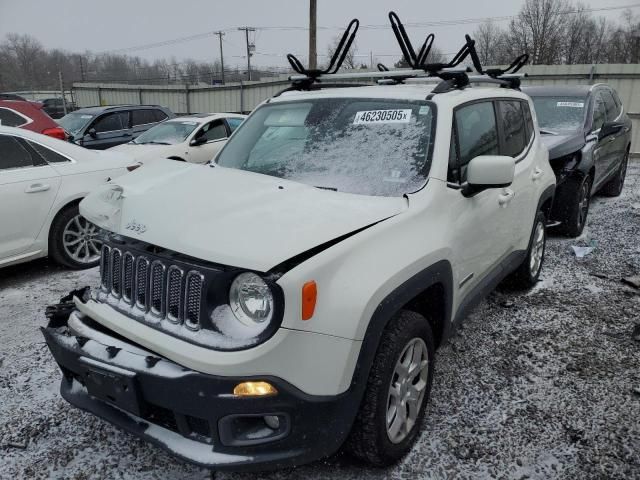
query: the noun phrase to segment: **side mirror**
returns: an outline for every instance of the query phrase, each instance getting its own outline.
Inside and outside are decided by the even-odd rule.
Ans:
[[[206,137],[205,136],[201,136],[196,138],[195,138],[190,142],[190,146],[199,146],[204,144],[208,141]]]
[[[95,129],[96,128],[92,128],[87,132],[90,137],[95,138],[97,137],[97,133]]]
[[[601,128],[599,133],[598,138],[601,139],[610,135],[616,134],[620,132],[624,127],[624,125],[618,122],[608,122],[603,124]]]
[[[462,192],[465,197],[470,197],[486,189],[507,187],[513,182],[515,169],[515,159],[508,156],[490,155],[474,157],[467,165],[467,179],[466,184],[462,187]]]

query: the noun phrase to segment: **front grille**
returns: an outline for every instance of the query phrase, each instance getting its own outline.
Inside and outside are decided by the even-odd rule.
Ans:
[[[123,265],[122,269],[123,269],[122,297],[127,303],[131,303],[133,296],[134,274],[134,256],[130,252],[126,252],[124,256]]]
[[[122,252],[118,249],[113,249],[111,255],[111,290],[113,295],[117,298],[121,297],[122,273]]]
[[[144,257],[140,257],[136,260],[135,285],[136,291],[135,289],[136,306],[142,310],[146,310],[147,304],[148,276],[149,260]]]
[[[101,252],[101,281],[102,291],[111,296],[119,299],[145,313],[149,312],[157,318],[164,318],[176,324],[183,324],[192,331],[201,328],[201,307],[204,290],[204,276],[196,270],[183,271],[180,267],[162,259],[151,260],[144,255],[109,247],[104,245]]]
[[[167,299],[166,303],[167,313],[167,319],[175,323],[179,321],[182,302],[183,278],[184,275],[182,270],[174,265],[169,268],[167,278]]]
[[[185,297],[185,310],[184,319],[185,325],[189,328],[195,329],[198,328],[199,317],[201,306],[202,291],[204,280],[203,276],[197,272],[192,271],[187,274],[186,286],[187,294]]]

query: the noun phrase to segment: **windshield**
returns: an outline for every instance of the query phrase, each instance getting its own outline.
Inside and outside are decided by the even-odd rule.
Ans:
[[[378,99],[340,98],[326,98],[265,105],[255,111],[238,129],[216,159],[219,165],[283,178],[322,188],[357,194],[383,196],[397,196],[418,190],[424,185],[430,165],[431,145],[435,122],[432,109],[428,102]]]
[[[546,130],[551,133],[574,131],[582,129],[584,124],[585,112],[587,105],[587,101],[585,97],[579,96],[543,96],[539,97],[532,97],[539,125],[542,130]]]
[[[76,134],[86,125],[94,118],[94,115],[84,113],[74,112],[75,113],[70,113],[61,118],[57,122],[63,129],[72,134]]]
[[[199,124],[195,121],[166,121],[151,128],[136,138],[132,143],[139,144],[158,144],[171,145],[183,142],[193,131]]]

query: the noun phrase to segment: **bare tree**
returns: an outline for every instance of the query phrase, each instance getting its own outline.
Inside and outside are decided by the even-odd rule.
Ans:
[[[497,65],[506,63],[510,60],[505,57],[505,32],[492,21],[487,21],[479,26],[474,32],[473,37],[476,42],[476,48],[478,52],[479,58],[482,65]]]
[[[562,59],[563,43],[565,34],[567,30],[567,13],[571,11],[571,6],[567,0],[526,0],[517,16],[511,21],[507,32],[505,46],[509,56],[514,57],[521,53],[525,52],[529,54],[531,63],[536,64],[551,64],[560,63]]]
[[[358,68],[357,61],[355,57],[357,50],[357,43],[358,42],[354,41],[346,55],[343,63],[343,67],[347,69],[353,69]],[[328,48],[327,53],[328,57],[327,62],[332,58],[340,43],[341,35],[334,37]]]

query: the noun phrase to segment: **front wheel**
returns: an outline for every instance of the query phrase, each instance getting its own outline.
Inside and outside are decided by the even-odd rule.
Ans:
[[[428,321],[421,315],[414,312],[403,310],[390,321],[383,334],[370,373],[364,397],[345,448],[356,457],[374,466],[388,466],[402,458],[411,448],[419,433],[432,382],[434,367],[434,344],[433,335]]]
[[[562,217],[562,224],[558,227],[560,232],[569,237],[577,237],[581,235],[586,224],[590,206],[591,192],[593,180],[590,175],[583,179],[575,178],[569,179],[563,187],[567,192],[561,196],[567,201],[566,209]]]
[[[606,196],[615,197],[619,196],[622,192],[624,185],[627,170],[629,154],[629,150],[627,150],[623,158],[618,170],[613,178],[602,188],[601,192]]]
[[[96,266],[99,262],[101,245],[99,228],[94,225],[80,215],[78,204],[65,208],[57,215],[52,224],[49,239],[49,254],[58,264],[74,269],[84,269]]]
[[[523,262],[510,276],[507,281],[508,284],[518,289],[525,289],[532,288],[537,282],[539,278],[543,263],[546,244],[546,217],[542,212],[538,212],[534,224],[528,248],[526,257]]]

